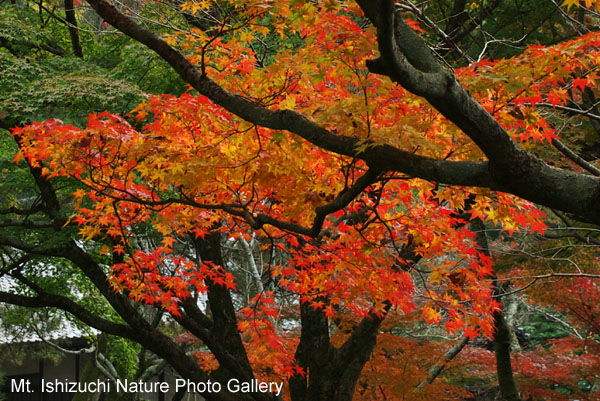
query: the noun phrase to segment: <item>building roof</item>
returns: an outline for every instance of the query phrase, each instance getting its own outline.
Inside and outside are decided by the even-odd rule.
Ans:
[[[39,321],[17,326],[2,323],[2,308],[0,308],[0,345],[19,343],[33,343],[45,341],[55,341],[81,339],[87,337],[91,334],[96,334],[100,331],[87,327],[83,328],[79,327],[71,321],[65,318],[63,314],[44,316],[47,319],[40,319]],[[10,291],[11,284],[7,277],[0,277],[0,291]],[[12,307],[6,305],[7,309]]]
[[[0,326],[0,344],[23,343],[29,343],[40,342],[44,340],[50,341],[69,340],[83,338],[89,335],[91,331],[83,331],[67,320],[63,320],[57,328],[38,330],[32,326],[26,326],[15,328],[5,328]]]

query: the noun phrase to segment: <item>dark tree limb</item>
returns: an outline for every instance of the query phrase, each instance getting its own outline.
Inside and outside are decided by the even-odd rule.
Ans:
[[[362,320],[357,327],[354,328],[350,336],[341,347],[334,351],[334,370],[339,374],[337,395],[340,400],[351,400],[353,396],[356,384],[359,378],[363,368],[370,358],[375,346],[380,327],[388,312],[391,308],[391,304],[388,303],[380,314],[371,313]]]
[[[71,314],[81,321],[90,326],[106,333],[126,338],[136,340],[135,332],[128,326],[110,321],[103,318],[90,312],[77,303],[66,297],[41,291],[35,296],[25,296],[2,291],[0,294],[0,302],[29,308],[52,307],[63,310]]]
[[[289,382],[292,401],[317,401],[331,399],[333,382],[331,378],[332,370],[331,361],[334,350],[330,342],[328,319],[322,310],[313,308],[308,301],[300,304],[301,322],[301,330],[300,341],[295,354],[296,362],[306,371],[304,376],[297,375],[290,378]]]
[[[450,72],[443,70],[421,38],[417,36],[399,14],[394,14],[394,2],[387,0],[374,1],[358,0],[359,5],[377,26],[381,58],[373,61],[368,65],[372,72],[386,75],[410,91],[426,99],[449,120],[454,123],[477,144],[489,159],[488,171],[498,187],[492,188],[515,194],[542,205],[555,204],[553,207],[579,215],[590,221],[600,222],[600,214],[595,211],[595,205],[600,199],[600,181],[595,177],[549,166],[533,155],[521,149],[495,119],[480,105],[471,96]],[[574,197],[574,192],[580,195]]]
[[[211,320],[199,310],[193,299],[189,298],[181,302],[184,310],[180,317],[174,317],[177,322],[206,345],[222,367],[238,378],[243,378],[248,376],[247,366],[245,370],[245,368],[238,364],[236,355],[229,350],[223,342],[223,338],[214,335],[212,329],[214,326]],[[243,358],[247,359],[247,356]]]
[[[466,337],[463,337],[461,341],[449,349],[444,355],[442,361],[436,363],[433,367],[428,370],[428,376],[417,386],[417,390],[421,388],[426,384],[431,384],[441,373],[448,363],[458,355],[467,344],[470,338]]]
[[[25,56],[25,54],[19,50],[14,47],[19,46],[25,47],[29,49],[41,49],[53,54],[57,56],[64,56],[66,53],[66,51],[56,43],[49,40],[45,43],[40,44],[27,41],[23,40],[15,41],[14,40],[10,41],[7,38],[0,36],[0,45],[8,50],[12,55],[16,57],[21,58]]]
[[[454,35],[458,28],[464,25],[467,20],[468,20],[469,16],[465,9],[466,5],[466,0],[454,0],[446,26],[444,31],[450,34],[450,35]]]
[[[240,117],[257,125],[280,130],[287,130],[326,150],[360,159],[383,170],[399,171],[412,176],[453,185],[478,186],[511,193],[537,203],[572,213],[592,222],[600,222],[600,209],[596,207],[600,200],[600,183],[595,177],[552,167],[519,148],[495,119],[471,97],[450,72],[443,70],[426,45],[402,19],[394,16],[394,1],[374,1],[358,0],[359,5],[379,29],[380,49],[383,57],[370,63],[369,67],[373,72],[387,75],[414,93],[424,97],[447,118],[458,126],[483,150],[490,162],[454,162],[423,157],[386,145],[373,146],[362,152],[358,152],[357,145],[365,142],[355,138],[333,134],[297,113],[289,110],[277,111],[269,110],[242,97],[230,93],[196,69],[185,57],[152,32],[138,25],[104,0],[88,0],[89,4],[108,22],[122,32],[153,50],[172,66],[180,76],[200,93]]]
[[[587,162],[587,161],[573,151],[559,140],[557,138],[553,138],[552,143],[558,150],[570,159],[589,172],[595,176],[600,176],[600,169]]]
[[[495,328],[493,339],[496,361],[496,368],[500,391],[502,397],[504,401],[521,401],[514,377],[511,360],[511,342],[510,329],[507,324],[505,319],[503,310],[501,309],[493,313]],[[479,218],[470,223],[476,234],[476,242],[480,252],[489,257],[491,256],[487,237],[484,224]],[[496,279],[495,272],[492,281],[494,289],[494,297],[499,298],[503,295],[503,290]]]
[[[462,41],[465,37],[474,31],[477,27],[481,25],[486,18],[501,4],[502,0],[493,0],[489,2],[481,8],[476,18],[473,18],[468,15],[464,9],[465,0],[458,0],[455,5],[453,16],[455,18],[450,18],[446,31],[453,40],[453,41],[458,42]],[[462,7],[460,12],[457,10]],[[470,22],[466,22],[470,19]]]
[[[78,25],[75,13],[73,0],[64,0],[65,15],[69,31],[73,53],[76,57],[83,58],[83,52],[80,41],[79,34]]]
[[[433,21],[418,7],[409,1],[405,0],[408,6],[405,8],[413,13],[437,34],[440,39],[446,46],[436,52],[442,56],[455,51],[459,57],[469,64],[473,62],[473,61],[460,47],[454,40],[454,39],[443,30]],[[466,0],[458,0],[457,4],[462,2],[464,4]]]
[[[36,185],[40,191],[43,206],[42,208],[47,216],[59,223],[65,223],[66,219],[62,216],[60,216],[60,204],[55,191],[51,183],[47,178],[43,176],[41,167],[35,167],[29,163],[27,163],[31,174],[33,177]],[[20,150],[22,145],[21,138],[17,136],[13,136]]]
[[[248,382],[254,379],[254,374],[238,329],[238,323],[233,303],[229,289],[214,283],[209,279],[205,279],[207,290],[209,307],[212,315],[212,322],[209,333],[202,333],[205,337],[208,347],[215,351],[215,356],[219,359],[220,365],[219,370],[225,371],[228,377],[234,377],[242,381]],[[218,266],[225,266],[221,253],[220,233],[216,231],[207,235],[203,240],[195,242],[198,253],[202,261],[209,261]],[[264,394],[258,393],[253,395],[254,400],[273,400],[275,396],[271,394]],[[192,312],[196,317],[200,314],[188,303],[187,310]],[[201,318],[204,325],[208,324],[207,319]]]
[[[36,205],[28,209],[22,209],[12,206],[7,208],[1,209],[0,210],[0,215],[6,215],[11,214],[23,216],[29,216],[37,213],[41,211],[41,209],[40,205]]]

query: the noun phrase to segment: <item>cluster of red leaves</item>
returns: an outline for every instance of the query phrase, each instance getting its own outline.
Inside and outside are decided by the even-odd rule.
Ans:
[[[442,400],[462,400],[467,399],[471,396],[470,392],[451,383],[452,377],[437,377],[435,384],[424,383],[419,386],[428,377],[429,371],[436,363],[442,363],[441,357],[450,345],[446,342],[424,341],[420,342],[416,340],[390,334],[380,334],[371,359],[366,365],[363,370],[355,392],[355,400],[366,401],[381,399],[393,401]]]
[[[265,293],[260,293],[250,300],[250,305],[241,311],[238,324],[238,328],[246,344],[248,344],[248,358],[257,372],[261,372],[266,377],[275,377],[283,381],[294,375],[305,375],[304,370],[294,362],[293,354],[298,344],[297,338],[289,335],[283,336],[278,331],[276,324],[280,317],[281,306],[277,304],[274,294],[269,291]]]
[[[175,316],[180,316],[179,307],[179,302],[191,295],[191,291],[197,294],[204,294],[207,288],[206,281],[230,289],[235,289],[234,276],[229,272],[209,261],[202,262],[199,266],[195,263],[180,257],[173,257],[158,250],[146,252],[137,250],[123,263],[114,264],[111,268],[111,273],[108,278],[110,283],[115,290],[126,293],[137,302],[158,306]]]
[[[550,47],[531,46],[518,57],[493,61],[483,60],[458,71],[457,75],[463,84],[476,96],[478,100],[508,131],[514,138],[523,143],[543,141],[549,142],[559,134],[540,111],[564,106],[571,100],[578,101],[586,87],[595,88],[598,77],[595,68],[599,54],[600,37],[594,32]]]
[[[91,117],[89,126],[83,130],[54,121],[32,125],[14,132],[23,139],[25,156],[36,165],[44,161],[46,174],[73,176],[89,189],[78,190],[75,221],[82,226],[80,232],[86,240],[102,234],[113,237],[119,245],[114,250],[122,252],[133,242],[137,225],[150,223],[162,237],[162,245],[152,252],[133,252],[124,264],[116,265],[119,289],[131,288],[159,272],[151,266],[165,262],[179,236],[188,233],[201,236],[219,221],[230,221],[222,227],[234,227],[241,222],[226,212],[234,206],[253,215],[259,213],[309,226],[314,209],[307,207],[307,199],[314,207],[323,204],[329,196],[343,189],[340,185],[350,178],[343,168],[347,162],[290,137],[281,142],[276,136],[287,134],[249,127],[253,134],[244,133],[240,123],[204,98],[186,95],[179,98],[163,97],[151,99],[149,105],[155,119],[140,133],[119,117],[106,114]],[[431,184],[416,180],[398,180],[376,188],[382,194],[376,198],[366,194],[324,224],[324,229],[334,231],[335,235],[316,244],[307,239],[291,253],[290,266],[281,267],[282,283],[308,301],[327,294],[331,304],[321,305],[332,316],[334,306],[341,305],[355,313],[368,313],[373,307],[378,312],[387,301],[406,312],[412,309],[413,284],[409,272],[412,261],[398,260],[394,250],[413,245],[416,253],[432,271],[430,282],[437,287],[426,294],[433,302],[425,311],[426,320],[438,323],[441,317],[432,305],[446,307],[452,333],[464,327],[479,325],[487,335],[491,331],[489,285],[481,280],[491,272],[473,246],[471,233],[465,229],[454,229],[463,221],[453,216],[453,208],[440,206],[440,195]],[[373,210],[377,219],[350,227],[342,219],[361,208]],[[164,297],[180,298],[182,293],[158,292],[154,288],[142,298],[138,289],[132,296],[147,302],[150,293],[161,297],[159,304],[166,305]],[[447,264],[439,259],[448,255],[449,248],[462,263]],[[200,281],[202,277],[181,275],[182,279]],[[291,248],[295,248],[294,236],[286,235]],[[150,270],[141,275],[138,266],[147,265]],[[198,270],[182,264],[181,271]],[[326,194],[311,197],[307,194]]]
[[[143,128],[138,130],[121,117],[106,113],[91,116],[84,130],[52,120],[14,130],[24,145],[15,160],[24,157],[49,176],[69,176],[83,185],[75,194],[75,221],[81,226],[80,233],[87,241],[107,235],[118,245],[108,251],[126,254],[124,262],[112,266],[112,285],[138,301],[159,305],[176,315],[178,299],[205,291],[205,279],[234,288],[233,278],[220,267],[194,263],[174,255],[178,240],[187,235],[202,237],[218,225],[227,233],[248,232],[248,223],[261,214],[294,225],[311,226],[316,210],[353,184],[366,168],[365,164],[327,152],[288,133],[256,127],[233,116],[204,97],[190,94],[152,97],[135,109],[133,116]],[[491,262],[475,248],[473,235],[466,227],[468,217],[482,218],[511,233],[518,230],[544,231],[543,213],[528,202],[482,189],[449,188],[412,178],[388,174],[352,203],[324,222],[323,231],[329,233],[316,240],[271,227],[264,228],[289,257],[289,264],[272,268],[279,285],[332,316],[348,313],[359,316],[380,311],[388,304],[405,314],[419,307],[426,322],[444,323],[449,333],[465,332],[469,337],[492,333],[491,312],[498,307],[490,292]],[[482,154],[472,142],[427,103],[380,76],[370,74],[363,63],[376,55],[376,32],[359,27],[347,14],[353,11],[343,2],[314,2],[254,1],[246,3],[248,18],[225,39],[209,40],[202,31],[168,37],[198,65],[207,60],[207,73],[226,88],[274,110],[292,109],[337,134],[366,139],[359,147],[386,143],[420,155],[450,160],[483,160]],[[541,101],[556,106],[565,103],[569,86],[576,92],[593,85],[595,76],[581,74],[597,61],[598,34],[594,33],[551,48],[532,48],[516,59],[476,63],[456,73],[477,99],[526,147],[528,141],[550,140],[557,134],[533,105]],[[290,346],[274,328],[270,297],[256,298],[252,316],[243,314],[240,328],[256,350],[255,364],[263,360],[267,348],[275,355],[289,353]],[[300,33],[304,43],[297,49],[280,49],[275,62],[259,67],[248,43],[273,29],[280,35]],[[136,250],[136,229],[151,226],[162,244],[150,250]],[[457,217],[472,194],[477,199],[464,217]],[[410,249],[419,261],[401,259],[401,249]],[[365,220],[351,220],[360,210],[368,210]],[[274,18],[273,28],[259,22],[268,15]],[[196,12],[205,5],[188,4],[186,10]],[[276,374],[290,375],[293,364]]]
[[[597,372],[600,365],[600,361],[598,357],[600,349],[597,341],[592,339],[584,340],[571,337],[549,341],[547,345],[534,347],[534,349],[513,353],[513,367],[514,375],[519,391],[526,400],[571,400],[575,399],[600,400],[600,390],[594,387],[591,391],[582,385],[582,381],[589,380],[590,384],[596,381]],[[461,380],[473,381],[482,387],[496,385],[495,368],[496,362],[494,352],[481,348],[469,346],[459,354],[453,366],[456,370],[461,372]]]

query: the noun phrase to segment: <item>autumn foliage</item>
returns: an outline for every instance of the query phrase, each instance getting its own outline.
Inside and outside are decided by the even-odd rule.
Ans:
[[[480,220],[506,237],[518,233],[543,234],[547,226],[546,213],[530,201],[480,185],[456,186],[401,172],[360,159],[370,148],[397,149],[420,157],[451,162],[485,162],[489,158],[469,136],[422,97],[413,94],[385,76],[369,71],[366,62],[378,58],[378,33],[355,3],[342,1],[299,2],[256,0],[230,3],[231,19],[207,29],[176,30],[162,34],[162,40],[228,93],[246,99],[268,111],[293,111],[343,141],[355,156],[338,152],[325,138],[322,146],[285,129],[273,129],[245,120],[191,86],[183,96],[149,95],[126,116],[106,112],[91,114],[83,128],[51,120],[12,129],[21,149],[14,162],[25,161],[50,181],[66,177],[77,182],[72,202],[73,211],[65,225],[78,225],[80,239],[98,245],[98,255],[108,261],[108,280],[113,290],[139,303],[165,310],[175,322],[182,318],[184,300],[207,296],[215,285],[235,293],[239,285],[226,263],[203,259],[190,248],[216,235],[233,239],[259,237],[261,253],[284,255],[264,264],[264,285],[237,315],[237,326],[256,376],[280,380],[311,375],[295,358],[302,330],[297,325],[279,326],[281,315],[297,316],[301,304],[323,314],[337,331],[332,343],[339,348],[365,317],[391,321],[379,339],[356,387],[355,399],[431,399],[468,397],[468,391],[445,382],[415,391],[449,343],[420,342],[391,334],[396,323],[439,325],[447,336],[493,338],[495,313],[501,310],[494,293],[494,259],[480,248],[469,223]],[[591,32],[552,46],[530,46],[516,57],[494,60],[482,59],[454,69],[457,80],[523,150],[541,152],[562,135],[553,112],[581,100],[585,90],[596,90],[600,34]],[[572,312],[598,335],[597,308],[598,288],[583,279],[564,293],[556,309]],[[537,348],[534,357],[516,358],[516,378],[523,378],[523,393],[543,397],[538,389],[539,366],[536,361],[544,358],[544,349]],[[458,366],[472,360],[493,371],[492,355],[473,348],[454,363]],[[210,11],[213,1],[181,2],[179,10],[193,16]],[[271,36],[284,43],[261,60],[257,58],[255,44]],[[220,365],[211,352],[202,349],[195,354],[204,371],[214,372]],[[586,341],[560,340],[551,346],[556,352],[588,347]],[[580,173],[584,169],[572,161],[562,160],[555,164]],[[574,365],[566,376],[553,379],[564,384],[578,375]],[[597,366],[597,358],[587,355],[576,363]],[[423,36],[428,31],[411,19],[410,25]],[[296,300],[284,305],[283,296]],[[543,372],[561,370],[556,365]],[[568,8],[580,2],[564,2]]]

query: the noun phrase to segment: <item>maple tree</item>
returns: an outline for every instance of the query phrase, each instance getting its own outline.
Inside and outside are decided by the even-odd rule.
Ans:
[[[378,383],[369,373],[390,358],[386,350],[412,346],[406,339],[378,335],[388,322],[417,321],[440,325],[451,335],[494,337],[510,369],[510,356],[500,336],[502,321],[498,287],[491,257],[480,235],[483,220],[511,234],[520,230],[545,234],[545,213],[535,204],[557,209],[593,224],[599,223],[597,168],[561,143],[557,113],[572,112],[580,119],[594,114],[572,106],[593,100],[600,38],[592,31],[549,46],[532,46],[510,58],[472,60],[451,36],[441,36],[458,61],[452,72],[428,47],[427,17],[409,1],[402,7],[390,1],[322,2],[247,1],[243,4],[211,1],[159,2],[146,10],[100,0],[86,1],[105,22],[162,57],[190,87],[184,94],[149,96],[128,115],[104,112],[90,114],[84,127],[54,119],[20,125],[11,130],[20,148],[13,161],[27,164],[43,199],[38,211],[51,221],[44,227],[69,233],[76,226],[84,245],[70,237],[61,244],[39,244],[23,235],[0,237],[0,244],[29,254],[65,258],[77,266],[114,309],[119,319],[99,317],[68,297],[45,290],[8,265],[6,272],[34,293],[19,294],[0,293],[0,300],[18,305],[59,307],[101,331],[134,340],[170,363],[179,374],[194,381],[265,378],[287,381],[286,395],[293,400],[348,400],[357,395],[370,400],[379,390],[392,397],[432,397],[435,392],[466,394],[450,385],[426,386],[435,379],[419,360],[415,383]],[[252,292],[240,303],[236,295],[240,280],[223,250],[226,243],[246,244],[257,239],[246,260],[251,265],[255,254],[270,255],[259,271],[252,267]],[[185,348],[148,323],[139,310],[149,306],[166,313],[194,337],[188,342],[199,348],[190,358]],[[274,399],[272,394],[205,394],[211,400]],[[66,179],[73,187],[72,213],[57,194],[56,183]],[[566,159],[551,158],[545,153],[551,144],[565,154]],[[83,51],[71,29],[72,52],[80,58]],[[286,328],[279,322],[285,315],[296,323]],[[145,19],[158,21],[160,29],[145,25]],[[564,14],[574,5],[565,1]],[[4,213],[20,215],[15,207]],[[207,309],[197,302],[206,297]]]
[[[598,271],[595,253],[596,245],[592,245],[596,240],[593,228],[567,226],[563,228],[554,221],[557,226],[551,228],[542,240],[533,241],[521,239],[512,243],[500,245],[497,251],[505,253],[502,264],[504,283],[511,283],[508,291],[522,290],[527,300],[522,300],[525,318],[544,322],[545,329],[538,329],[521,350],[513,354],[514,373],[521,393],[525,399],[555,399],[559,400],[584,399],[599,399],[596,377],[598,364],[597,351],[596,313],[594,303],[598,289],[596,281]],[[495,380],[490,375],[490,368],[495,362],[493,353],[481,348],[469,347],[457,358],[454,368],[462,371],[468,378],[488,378],[488,386]],[[578,237],[583,241],[569,241]]]

